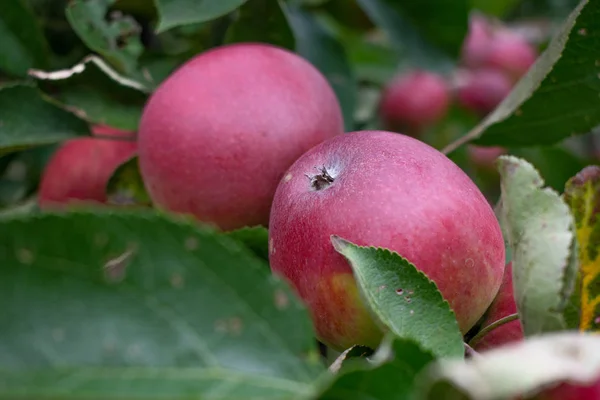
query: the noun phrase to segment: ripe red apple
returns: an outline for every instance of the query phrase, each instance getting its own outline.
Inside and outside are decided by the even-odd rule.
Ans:
[[[470,68],[478,68],[485,64],[490,44],[493,39],[493,31],[491,25],[485,16],[478,13],[473,13],[469,19],[469,29],[461,49],[461,60],[463,65]]]
[[[423,129],[436,123],[444,117],[448,111],[450,100],[450,92],[447,84],[442,76],[434,73],[422,70],[415,70],[395,77],[383,91],[380,106],[380,116],[385,127],[391,130],[404,132],[413,136],[418,136]]]
[[[270,264],[273,271],[289,280],[311,311],[318,338],[332,348],[340,350],[358,344],[377,347],[382,333],[360,296],[350,267],[345,258],[335,251],[330,240],[331,235],[338,235],[357,244],[389,248],[405,257],[435,282],[454,310],[461,330],[464,334],[480,319],[492,301],[500,285],[504,269],[505,251],[499,224],[488,202],[473,182],[458,166],[437,150],[420,141],[401,134],[382,131],[363,131],[350,133],[327,140],[308,151],[293,164],[281,180],[273,201],[269,230]]]
[[[110,178],[118,166],[134,154],[136,149],[136,143],[132,141],[85,137],[70,140],[61,145],[48,162],[42,175],[39,189],[38,202],[40,208],[54,208],[77,202],[107,203],[106,186]],[[125,131],[102,125],[91,126],[92,134],[106,136],[120,136],[125,138],[133,136],[134,132]]]
[[[512,262],[507,264],[505,269],[502,283],[494,300],[486,313],[482,327],[485,327],[503,318],[511,315],[517,313],[517,308],[514,295],[512,269]],[[473,348],[477,351],[481,351],[497,347],[508,343],[520,341],[524,339],[524,334],[520,320],[514,320],[498,327],[486,334]]]
[[[203,53],[190,60],[168,77],[152,95],[145,107],[139,127],[139,154],[140,170],[151,198],[156,206],[175,212],[188,213],[228,231],[248,225],[267,224],[271,202],[279,180],[287,168],[305,151],[324,140],[343,133],[344,126],[340,106],[333,90],[323,75],[310,63],[294,53],[266,44],[249,43],[223,46]]]
[[[457,97],[461,106],[478,114],[484,116],[496,108],[497,105],[509,94],[512,89],[513,84],[509,78],[499,70],[491,69],[482,69],[470,71],[462,71],[460,80],[457,86]]]

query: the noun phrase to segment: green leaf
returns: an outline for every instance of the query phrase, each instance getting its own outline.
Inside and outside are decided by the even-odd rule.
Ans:
[[[100,58],[96,56],[89,56],[70,69],[49,72],[36,70],[31,71],[31,75],[39,80],[39,86],[59,102],[70,109],[75,111],[82,118],[92,123],[109,125],[116,128],[132,131],[136,130],[150,89],[139,82],[122,76],[115,71]]]
[[[107,184],[106,190],[108,203],[118,205],[152,206],[152,201],[146,190],[139,168],[138,159],[137,155],[134,155],[119,166],[112,175]]]
[[[269,257],[268,231],[265,227],[259,226],[252,227],[246,227],[223,233],[232,239],[244,245],[258,257],[268,261]]]
[[[179,26],[210,21],[227,14],[233,11],[244,4],[248,0],[222,0],[218,1],[200,0],[154,0],[159,14],[159,23],[156,31],[160,33],[172,28]]]
[[[12,151],[24,148],[59,142],[83,135],[90,134],[88,126],[83,120],[51,103],[42,97],[42,93],[34,86],[26,84],[15,84],[13,85],[0,86],[0,151]]]
[[[409,399],[413,392],[415,379],[424,368],[435,359],[433,355],[420,347],[415,342],[405,339],[395,338],[391,340],[385,340],[374,356],[375,362],[373,366],[361,364],[351,369],[343,369],[328,384],[319,396],[318,400],[342,400],[351,399],[355,400],[390,399],[404,400]]]
[[[0,69],[12,75],[25,77],[29,68],[38,67],[43,67],[47,64],[48,48],[41,29],[34,15],[26,6],[22,0],[2,0],[0,3],[0,50]]]
[[[66,10],[66,16],[73,29],[84,43],[91,49],[104,57],[121,72],[131,75],[136,70],[138,57],[142,54],[143,48],[140,38],[141,28],[132,17],[112,13],[108,22],[105,18],[110,6],[117,0],[96,0],[92,1],[78,0],[71,0]]]
[[[331,239],[335,249],[349,261],[358,284],[371,309],[381,322],[399,337],[416,341],[421,346],[439,356],[463,357],[464,353],[464,344],[454,313],[433,282],[408,261],[396,253],[383,248],[361,247],[334,235]]]
[[[580,313],[580,322],[579,329],[587,331],[600,331],[600,289],[600,167],[594,165],[585,168],[567,182],[565,189],[564,198],[571,208],[575,221],[578,242],[579,246],[580,278],[579,284],[581,285],[578,298]]]
[[[152,212],[121,212],[92,210],[7,219],[0,222],[0,326],[0,397],[28,396],[37,398],[51,396],[63,399],[98,398],[137,398],[174,399],[193,395],[204,398],[291,398],[312,392],[312,382],[324,367],[319,363],[308,313],[286,283],[273,276],[263,262],[222,234],[184,219],[162,216]]]
[[[357,87],[355,77],[343,46],[327,31],[326,31],[312,15],[295,7],[288,6],[284,8],[296,39],[296,51],[318,68],[328,80],[335,92],[342,109],[346,131],[353,130],[354,123],[353,119],[356,102]]]
[[[511,156],[501,156],[498,161],[498,167],[501,177],[502,205],[500,212],[500,218],[512,251],[513,273],[513,281],[517,306],[525,335],[529,336],[566,328],[563,314],[569,297],[573,293],[574,282],[572,278],[576,273],[578,264],[571,259],[577,252],[574,231],[574,220],[567,205],[557,192],[549,188],[543,188],[544,181],[535,168],[524,160]]]
[[[399,55],[405,58],[403,67],[417,67],[440,71],[445,71],[450,70],[454,63],[450,57],[437,48],[428,43],[414,25],[403,15],[398,10],[399,6],[392,4],[392,0],[357,0],[358,3],[369,17],[387,36],[393,47]]]
[[[295,38],[287,20],[286,16],[282,9],[286,5],[280,0],[248,0],[238,11],[238,19],[229,26],[225,39],[225,43],[250,42],[257,42],[268,43],[291,50],[295,50]]]
[[[527,340],[489,350],[467,360],[454,360],[442,359],[430,365],[417,380],[418,393],[414,400],[464,400],[468,399],[487,400],[514,399],[521,396],[534,394],[541,389],[567,381],[575,385],[588,386],[600,378],[600,354],[597,350],[600,345],[600,337],[572,332],[561,332],[531,338]]]
[[[474,9],[488,15],[493,15],[498,17],[502,17],[505,15],[521,2],[523,0],[470,0],[470,3],[473,9]]]
[[[400,2],[393,0],[383,0],[411,22],[428,41],[443,50],[448,54],[455,57],[459,55],[461,47],[468,30],[469,0],[451,0],[406,1]]]
[[[477,126],[465,136],[443,150],[446,154],[470,140],[480,144],[518,147],[554,144],[570,136],[587,133],[600,124],[600,77],[600,54],[597,50],[600,45],[600,39],[594,34],[600,10],[600,2],[583,0],[572,13],[535,64],[497,108]]]

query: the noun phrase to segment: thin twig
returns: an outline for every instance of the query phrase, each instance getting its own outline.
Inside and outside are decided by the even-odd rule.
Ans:
[[[494,322],[480,330],[470,341],[469,344],[471,347],[475,347],[478,342],[487,334],[493,330],[505,324],[513,321],[519,319],[518,313],[516,313],[502,318]]]

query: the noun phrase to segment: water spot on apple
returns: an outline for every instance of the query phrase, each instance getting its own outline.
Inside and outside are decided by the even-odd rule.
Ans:
[[[28,265],[32,264],[35,258],[34,253],[30,250],[26,248],[20,248],[22,249],[18,249],[16,255],[17,259],[21,264]]]
[[[284,182],[288,182],[292,179],[293,175],[291,173],[287,173],[289,174],[286,174],[284,178]]]
[[[193,251],[197,249],[198,247],[198,242],[197,238],[193,237],[188,237],[185,241],[185,246],[186,250],[191,251]]]
[[[272,237],[269,241],[269,250],[270,254],[275,254],[276,251],[274,245],[274,243]]]
[[[470,258],[469,258],[465,260],[465,266],[468,268],[472,268],[474,265],[474,260]]]
[[[172,275],[171,274],[170,280],[171,286],[174,288],[179,289],[183,287],[184,285],[184,280],[181,274],[176,273]]]
[[[401,295],[405,292],[404,291],[402,288],[398,288],[397,290],[396,288],[396,294]]]
[[[289,299],[287,295],[280,289],[277,289],[274,294],[275,304],[276,308],[280,310],[283,310],[287,308],[289,304]]]

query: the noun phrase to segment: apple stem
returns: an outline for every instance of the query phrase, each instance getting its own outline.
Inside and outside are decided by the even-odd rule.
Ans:
[[[509,315],[498,320],[483,328],[470,340],[469,345],[474,348],[478,342],[486,335],[493,330],[505,324],[513,321],[519,319],[518,312],[513,314]]]

